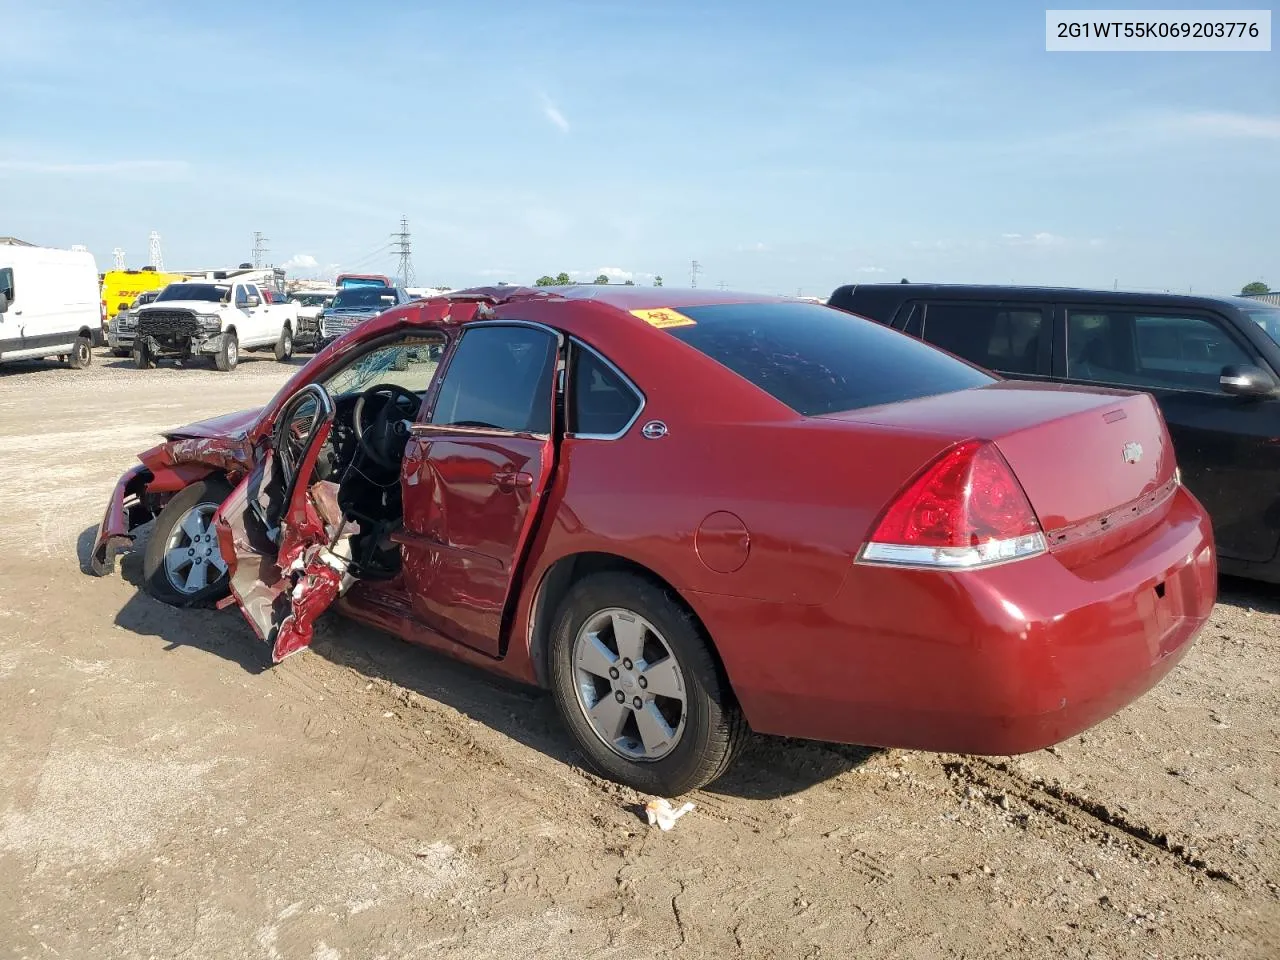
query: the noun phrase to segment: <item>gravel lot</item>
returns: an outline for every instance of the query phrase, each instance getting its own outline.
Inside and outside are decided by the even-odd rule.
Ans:
[[[1194,651],[1163,685],[1117,717],[1059,748],[1013,759],[948,756],[757,739],[728,780],[691,798],[698,806],[667,835],[649,829],[637,814],[643,798],[582,772],[546,698],[331,616],[322,621],[315,650],[271,670],[237,612],[170,610],[139,593],[136,555],[113,578],[95,579],[81,570],[112,483],[163,428],[265,402],[294,367],[250,356],[230,375],[207,369],[138,371],[102,352],[85,373],[47,363],[0,368],[0,957],[408,958],[555,957],[1280,957],[1280,589],[1223,581],[1221,603]]]

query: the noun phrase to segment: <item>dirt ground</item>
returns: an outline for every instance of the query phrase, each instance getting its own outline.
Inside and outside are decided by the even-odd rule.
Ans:
[[[582,771],[545,695],[507,684],[330,615],[313,650],[272,669],[236,611],[174,611],[140,593],[136,555],[111,579],[81,572],[112,483],[163,428],[265,402],[293,368],[251,356],[231,375],[207,369],[139,371],[102,353],[91,370],[77,373],[48,362],[0,369],[0,957],[172,958],[647,957],[1280,957],[1280,589],[1223,581],[1221,605],[1190,656],[1159,688],[1112,720],[1061,747],[1013,759],[942,756],[757,738],[727,780],[691,797],[698,807],[666,835],[643,824],[640,797]]]

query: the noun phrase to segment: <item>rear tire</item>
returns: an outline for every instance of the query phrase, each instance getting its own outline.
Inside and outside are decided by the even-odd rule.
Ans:
[[[591,575],[575,584],[562,603],[549,647],[551,689],[562,717],[586,761],[604,776],[643,792],[671,798],[701,787],[723,775],[748,735],[748,727],[696,619],[665,588],[632,573],[610,572]],[[612,627],[619,619],[634,632],[634,642],[618,638]]]
[[[218,370],[228,372],[234,370],[238,362],[238,340],[234,331],[229,331],[223,334],[221,345],[215,357],[215,364]]]
[[[215,511],[233,490],[225,480],[212,476],[189,485],[172,498],[161,511],[155,523],[143,560],[143,580],[146,591],[154,598],[169,605],[183,607],[208,605],[226,595],[229,581],[225,573],[218,570],[218,565],[223,563],[210,521]],[[211,580],[205,570],[216,572],[217,576]],[[199,586],[195,589],[187,589],[186,582]]]
[[[133,356],[134,364],[137,369],[153,369],[156,365],[156,361],[145,343],[137,343],[133,349]]]
[[[294,345],[292,331],[287,323],[282,329],[281,334],[275,345],[274,354],[277,361],[284,362],[288,360],[293,356],[294,350]]]
[[[92,342],[87,337],[81,336],[76,338],[71,352],[67,358],[72,369],[82,370],[88,367],[93,363]]]

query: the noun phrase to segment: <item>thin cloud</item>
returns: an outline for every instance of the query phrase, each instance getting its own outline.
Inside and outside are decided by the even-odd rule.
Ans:
[[[550,123],[559,129],[562,133],[568,133],[571,128],[569,121],[554,102],[547,95],[543,94],[541,96],[543,114]]]
[[[1046,247],[1059,245],[1065,242],[1065,238],[1048,232],[1038,232],[1028,235],[1017,233],[1003,233],[1000,238],[1005,244],[1017,246]]]
[[[1225,112],[1202,112],[1175,117],[1169,124],[1177,132],[1212,134],[1254,139],[1280,140],[1280,117],[1274,117]]]
[[[287,270],[289,269],[301,271],[315,271],[319,269],[319,264],[316,258],[309,254],[296,254],[279,266]]]
[[[886,272],[885,268],[874,266],[866,266],[857,268],[857,273],[872,274],[882,274]]]
[[[35,175],[127,177],[145,176],[152,177],[183,177],[189,170],[189,165],[182,161],[154,160],[131,160],[89,163],[75,163],[20,160],[0,160],[0,174],[26,174]]]

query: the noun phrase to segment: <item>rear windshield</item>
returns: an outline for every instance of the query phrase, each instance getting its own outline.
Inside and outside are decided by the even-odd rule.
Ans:
[[[370,286],[368,287],[351,287],[341,290],[334,299],[332,307],[336,309],[347,308],[365,308],[369,307],[382,308],[393,306],[397,303],[396,292],[391,288],[380,286]]]
[[[996,379],[919,341],[877,324],[825,306],[807,303],[770,302],[681,307],[678,311],[695,323],[666,327],[666,332],[727,367],[800,414],[812,416],[902,401],[986,385]]]
[[[156,298],[156,302],[185,300],[186,301],[199,301],[220,302],[228,296],[231,287],[224,285],[197,283],[177,283],[168,285]]]

